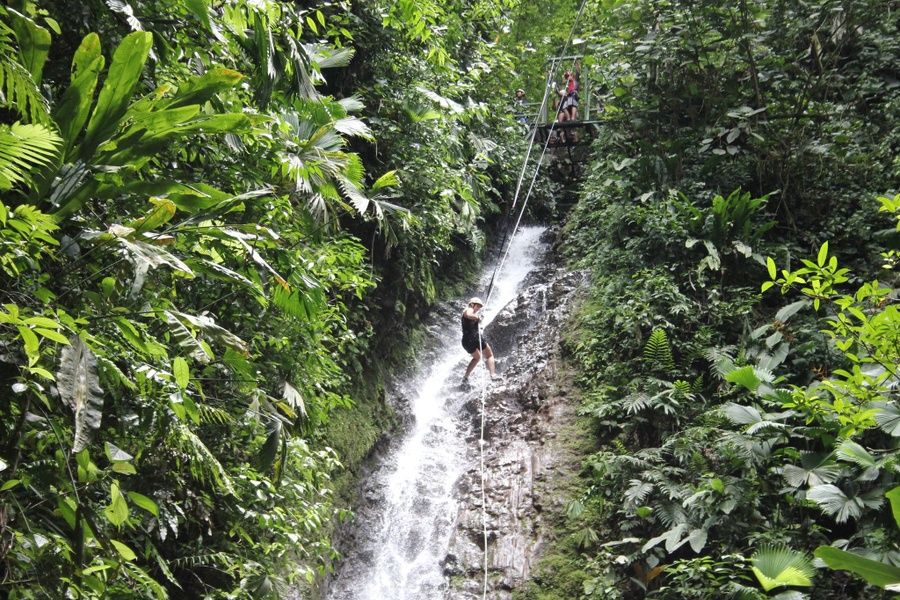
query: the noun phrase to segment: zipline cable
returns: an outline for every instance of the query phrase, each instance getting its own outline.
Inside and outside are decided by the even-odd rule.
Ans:
[[[483,547],[483,585],[482,600],[487,600],[489,567],[488,562],[488,523],[485,484],[484,450],[485,446],[486,405],[488,382],[484,377],[481,396],[479,453]],[[482,309],[484,309],[490,301],[496,276],[502,269],[508,256],[512,240],[519,227],[532,192],[562,106],[561,101],[557,111],[557,116],[551,124],[541,153],[511,236],[503,256],[495,268],[491,278],[487,294]],[[535,125],[530,141],[512,204],[507,215],[512,214],[521,190],[521,186],[534,143],[537,130]],[[571,43],[584,10],[587,0],[582,0],[562,52],[563,57]],[[549,86],[557,66],[555,60],[551,65],[539,114],[542,113],[549,96]],[[478,352],[483,351],[481,329],[479,325],[478,330]],[[501,247],[507,236],[505,232]],[[573,59],[573,69],[576,59]]]
[[[525,208],[532,192],[543,161],[545,156],[562,108],[562,101],[557,109],[557,118],[552,121],[525,198],[513,231],[513,238],[517,231],[524,213]],[[516,206],[521,188],[522,179],[534,144],[537,126],[533,131],[514,198],[508,214],[512,214],[512,210]],[[493,291],[493,286],[497,273],[501,271],[509,252],[510,244],[506,248],[500,261],[494,270],[488,288],[487,296],[485,300],[486,306],[489,301]],[[587,1],[582,0],[568,38],[562,50],[562,56],[566,53],[573,37]],[[558,66],[555,61],[548,72],[547,85],[541,107],[542,111],[549,95],[549,85]],[[573,68],[577,59],[573,58]],[[504,243],[507,237],[504,233]]]
[[[538,127],[536,122],[533,127],[526,154],[517,182],[513,200],[507,212],[504,229],[504,233],[498,248],[498,261],[507,242],[511,218],[520,194],[526,171],[534,145]],[[551,81],[554,74],[554,68],[552,65],[548,72],[547,79],[545,83],[544,94],[537,115],[544,114],[549,96]],[[488,286],[488,297],[493,287],[494,281],[498,270],[495,268]]]

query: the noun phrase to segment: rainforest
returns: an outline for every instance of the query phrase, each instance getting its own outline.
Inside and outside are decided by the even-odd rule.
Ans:
[[[871,600],[900,595],[900,1],[879,0],[3,0],[0,17],[0,599],[546,600]],[[479,331],[472,355],[458,343],[463,309]]]

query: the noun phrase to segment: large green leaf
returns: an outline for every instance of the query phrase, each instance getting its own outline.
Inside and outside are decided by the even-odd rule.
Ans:
[[[247,343],[235,334],[215,323],[215,321],[212,317],[205,315],[193,315],[177,311],[170,312],[178,319],[189,323],[201,331],[207,336],[218,341],[231,348],[243,353],[248,353],[248,348]]]
[[[738,384],[744,387],[751,392],[755,392],[759,387],[762,382],[756,375],[752,366],[745,366],[743,367],[737,368],[725,375],[725,380],[729,382]]]
[[[171,100],[163,105],[170,109],[194,104],[201,105],[208,101],[218,92],[235,87],[244,78],[239,72],[229,69],[217,67],[180,85],[177,92]]]
[[[151,125],[146,127],[141,124],[137,124],[115,140],[116,144],[113,150],[100,156],[101,163],[112,165],[126,165],[131,169],[137,170],[153,158],[157,154],[170,146],[174,140],[195,133],[239,133],[248,127],[252,121],[246,115],[238,113],[226,113],[194,116],[188,119],[184,117],[196,112],[199,107],[193,105],[167,111],[152,112],[148,118],[152,121]]]
[[[168,311],[163,311],[163,317],[171,332],[174,341],[195,360],[203,364],[207,364],[214,358],[211,353],[203,344],[175,315]]]
[[[82,130],[90,112],[94,94],[100,73],[105,63],[105,59],[102,55],[99,38],[94,32],[83,39],[73,59],[71,73],[71,83],[54,109],[52,116],[59,128],[64,141],[62,156],[67,158],[75,144],[75,140]]]
[[[77,453],[87,446],[94,431],[100,427],[103,407],[103,392],[100,386],[97,370],[97,360],[85,343],[77,336],[72,336],[70,344],[62,349],[60,365],[57,375],[57,385],[61,397],[75,413],[75,431],[72,452]]]
[[[762,422],[763,418],[759,410],[752,406],[745,406],[734,403],[728,403],[724,408],[725,416],[731,421],[736,424],[743,425],[748,425]]]
[[[43,69],[51,46],[51,36],[48,30],[38,25],[30,18],[12,9],[8,9],[11,16],[10,24],[15,33],[18,43],[22,63],[31,74],[34,81],[40,85]]]
[[[81,158],[87,160],[93,155],[99,144],[108,139],[117,128],[137,85],[152,44],[152,33],[137,31],[126,36],[114,52],[110,67],[95,108],[88,124],[85,138],[81,144],[78,153]]]
[[[868,469],[877,467],[877,461],[870,453],[857,443],[850,440],[845,440],[837,447],[836,452],[837,457],[841,460],[854,463],[864,468]]]
[[[889,501],[891,506],[893,516],[896,524],[900,528],[900,486],[893,488],[885,494]]]
[[[856,554],[828,546],[820,546],[814,553],[816,557],[822,559],[831,569],[850,571],[860,576],[869,583],[883,588],[889,585],[900,583],[900,568],[866,558]]]
[[[810,560],[805,554],[783,546],[769,546],[760,548],[751,558],[752,570],[766,592],[779,587],[794,586],[807,587],[812,585],[812,577],[816,574]]]
[[[104,508],[103,512],[108,521],[115,526],[119,527],[127,521],[130,512],[126,500],[121,493],[117,480],[112,480],[110,490],[110,504]]]

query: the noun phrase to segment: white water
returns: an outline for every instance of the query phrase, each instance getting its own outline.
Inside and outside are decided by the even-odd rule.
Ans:
[[[440,563],[446,554],[457,513],[456,482],[465,470],[466,442],[459,417],[464,398],[458,387],[468,358],[460,343],[460,325],[457,317],[444,328],[436,357],[430,365],[421,365],[407,387],[416,391],[411,406],[415,422],[408,434],[372,475],[385,497],[376,500],[380,512],[360,516],[358,543],[345,557],[347,566],[338,574],[327,596],[330,600],[437,600],[446,596],[448,584]],[[496,279],[489,305],[484,308],[484,327],[507,304],[516,297],[520,284],[536,266],[546,247],[539,240],[543,227],[522,227],[512,240],[507,260]],[[473,385],[480,388],[488,376],[483,364],[473,374]],[[480,288],[485,290],[493,269],[491,264],[483,273]],[[466,298],[457,301],[461,314]]]

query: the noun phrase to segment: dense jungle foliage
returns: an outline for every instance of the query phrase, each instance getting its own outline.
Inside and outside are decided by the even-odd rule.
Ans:
[[[583,24],[582,67],[599,84],[591,93],[604,108],[576,208],[565,226],[566,249],[574,265],[591,271],[593,284],[565,341],[584,391],[583,415],[592,423],[596,450],[585,458],[582,495],[571,500],[558,538],[522,599],[557,599],[883,598],[900,589],[900,491],[898,484],[900,324],[897,269],[900,240],[900,163],[897,158],[900,106],[898,2],[815,0],[664,1],[587,2]],[[525,38],[542,30],[537,20],[517,25]]]
[[[522,131],[506,112],[493,110],[485,81],[493,70],[509,69],[512,57],[489,41],[507,18],[505,0],[467,2],[212,0],[11,0],[0,8],[0,370],[4,392],[0,417],[0,596],[6,598],[269,598],[311,585],[333,560],[330,533],[345,512],[334,497],[392,418],[382,399],[382,373],[409,355],[416,321],[439,294],[468,275],[515,174],[504,168],[522,152]]]

